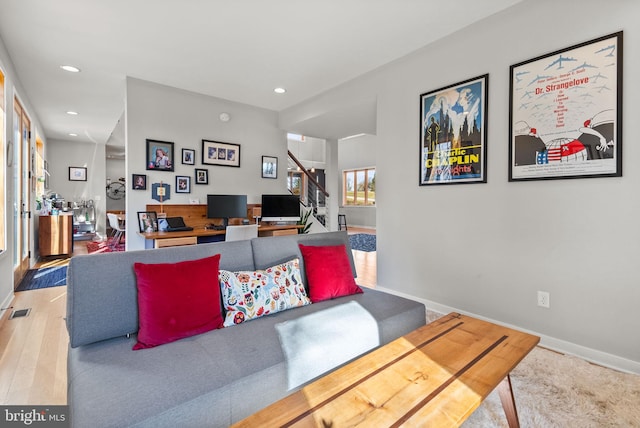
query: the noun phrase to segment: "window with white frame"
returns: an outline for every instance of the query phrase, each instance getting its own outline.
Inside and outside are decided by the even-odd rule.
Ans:
[[[343,171],[343,206],[375,206],[375,184],[376,172],[375,168],[367,168],[361,169],[347,170]]]

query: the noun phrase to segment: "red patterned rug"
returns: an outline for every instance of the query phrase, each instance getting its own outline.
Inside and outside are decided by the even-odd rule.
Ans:
[[[125,251],[125,241],[123,238],[113,249],[112,246],[113,238],[109,237],[107,241],[97,242],[91,241],[86,244],[88,253],[90,254],[94,253],[107,252],[114,252]]]

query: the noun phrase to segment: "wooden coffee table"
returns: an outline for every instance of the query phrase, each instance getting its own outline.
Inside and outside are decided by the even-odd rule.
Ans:
[[[510,371],[539,343],[539,337],[455,313],[451,313],[361,357],[305,386],[292,394],[237,423],[233,427],[330,427],[337,428],[354,426],[383,427],[415,426],[454,427],[461,425],[493,390],[497,388],[510,427],[518,427],[519,423],[509,376]]]

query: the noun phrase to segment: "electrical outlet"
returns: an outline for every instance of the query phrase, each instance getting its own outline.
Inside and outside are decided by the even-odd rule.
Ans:
[[[537,302],[538,306],[546,308],[550,308],[550,296],[549,292],[542,291],[538,291],[537,298]]]

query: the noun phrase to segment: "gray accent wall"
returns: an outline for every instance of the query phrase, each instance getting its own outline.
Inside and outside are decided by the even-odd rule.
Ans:
[[[377,96],[377,131],[374,145],[377,156],[377,182],[378,286],[424,300],[431,308],[462,311],[540,334],[546,344],[620,368],[640,372],[640,288],[636,266],[640,248],[640,230],[638,226],[640,173],[635,160],[640,158],[640,145],[635,143],[633,118],[640,116],[640,109],[634,102],[639,88],[640,58],[635,53],[640,42],[640,30],[637,25],[640,2],[619,0],[605,4],[592,0],[577,3],[527,0],[383,67],[282,113],[291,122],[306,120],[309,111],[328,111],[352,99]],[[619,31],[624,30],[623,177],[508,183],[509,77],[510,65]],[[488,183],[447,186],[419,186],[419,94],[488,73]],[[537,307],[537,290],[550,292],[550,309]]]

